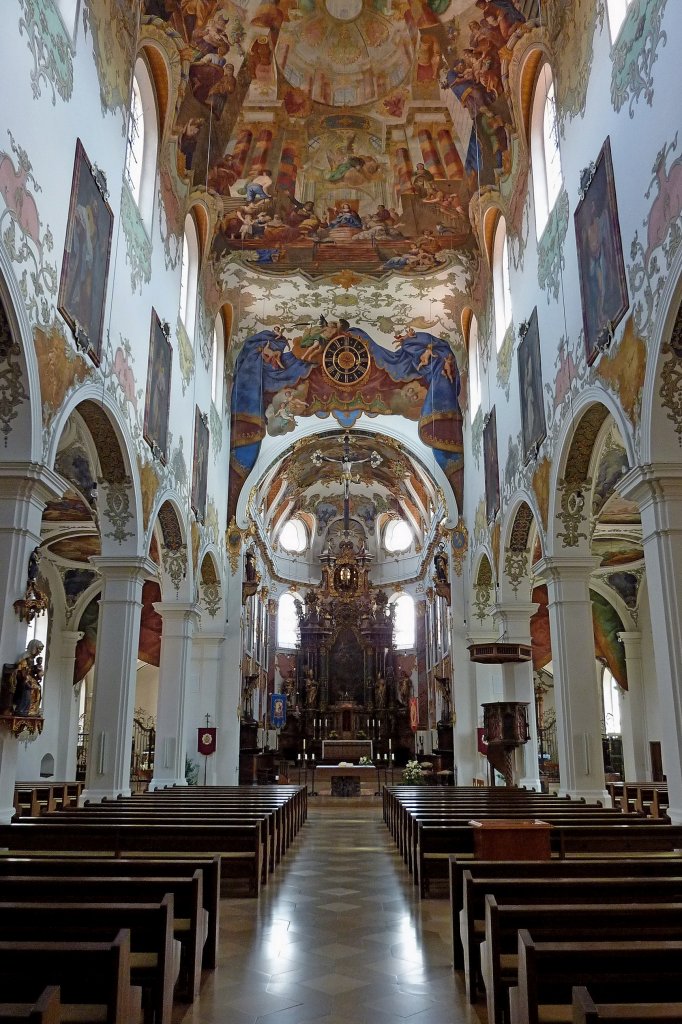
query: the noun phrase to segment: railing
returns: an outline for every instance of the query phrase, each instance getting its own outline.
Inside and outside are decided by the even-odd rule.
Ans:
[[[547,782],[559,781],[556,722],[543,728],[538,729],[538,750],[540,774]]]
[[[145,792],[153,775],[155,746],[155,728],[146,726],[136,717],[133,721],[133,731],[131,757],[131,791],[136,792]]]

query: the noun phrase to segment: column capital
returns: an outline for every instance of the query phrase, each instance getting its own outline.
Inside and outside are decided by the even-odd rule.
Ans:
[[[60,630],[59,634],[63,642],[76,644],[86,634],[81,630]]]
[[[134,577],[156,578],[158,573],[158,567],[148,556],[113,555],[90,556],[90,562],[103,577],[121,580],[129,580]]]
[[[626,659],[630,656],[641,656],[641,648],[642,636],[641,631],[636,631],[620,631],[616,634],[618,639],[623,643],[626,655]]]
[[[530,620],[539,607],[539,603],[519,601],[512,604],[496,604],[493,609],[493,618],[495,622],[499,623],[504,633],[504,639],[511,642],[530,643]]]
[[[590,575],[600,564],[600,559],[591,555],[553,555],[541,558],[533,567],[534,573],[544,578],[548,581],[579,581],[589,579]]]
[[[671,498],[682,499],[682,465],[670,463],[650,463],[633,467],[619,480],[616,489],[621,496],[635,502],[641,507],[646,504]]]
[[[200,610],[197,604],[190,602],[167,602],[162,601],[153,603],[154,610],[161,616],[164,625],[172,624],[191,624],[195,627],[200,619]]]
[[[16,461],[0,463],[0,498],[12,498],[16,500],[35,499],[46,502],[54,498],[61,498],[67,488],[67,482],[57,473],[43,464],[34,462]]]

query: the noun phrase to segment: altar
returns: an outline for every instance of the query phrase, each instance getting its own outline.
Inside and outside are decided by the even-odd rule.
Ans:
[[[371,740],[351,739],[324,739],[322,743],[322,760],[334,759],[337,763],[341,761],[357,761],[363,756],[373,760],[373,744]]]
[[[365,766],[355,765],[319,765],[315,770],[315,791],[320,796],[373,796],[377,790],[377,768],[372,765]]]

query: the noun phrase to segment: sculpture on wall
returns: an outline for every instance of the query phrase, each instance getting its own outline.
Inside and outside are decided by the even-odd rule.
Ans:
[[[18,717],[37,717],[41,716],[43,665],[42,653],[44,646],[41,641],[35,639],[30,641],[25,651],[15,664],[4,664],[0,686],[0,715]]]
[[[306,707],[311,708],[315,708],[317,705],[318,689],[318,684],[314,676],[312,668],[307,668],[305,674],[305,679],[304,683],[305,687],[305,691]]]

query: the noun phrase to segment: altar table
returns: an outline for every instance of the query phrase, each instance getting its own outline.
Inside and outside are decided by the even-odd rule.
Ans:
[[[348,795],[374,795],[377,789],[377,768],[373,765],[366,766],[350,765],[318,765],[315,770],[315,790],[318,795]],[[333,783],[332,779],[356,780],[356,786]],[[351,791],[354,787],[356,792]]]

